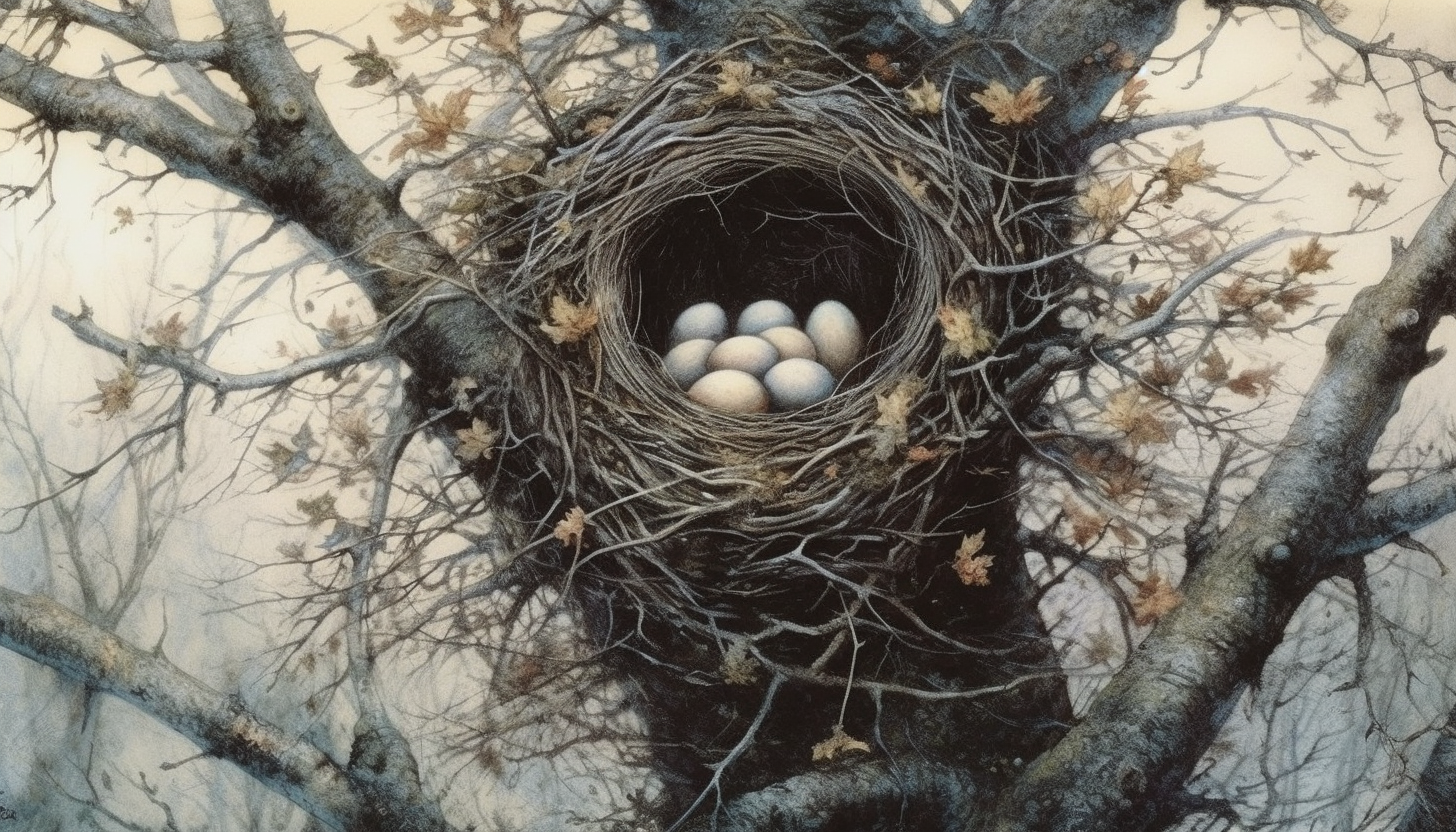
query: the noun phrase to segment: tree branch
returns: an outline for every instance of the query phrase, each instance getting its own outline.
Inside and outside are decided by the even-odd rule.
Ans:
[[[1456,307],[1456,188],[1447,192],[1380,284],[1362,290],[1328,338],[1326,362],[1260,483],[1239,509],[1209,554],[1183,582],[1184,603],[1167,616],[1094,702],[1085,719],[1023,776],[982,828],[1000,831],[1035,829],[1044,832],[1105,832],[1146,829],[1166,797],[1176,794],[1226,718],[1240,690],[1256,677],[1304,596],[1340,564],[1326,555],[1339,547],[1341,529],[1324,518],[1345,516],[1367,503],[1368,459],[1411,378],[1431,364],[1426,344],[1437,321]]]
[[[52,600],[0,588],[0,644],[95,690],[123,699],[189,739],[209,754],[233,763],[261,782],[298,805],[329,829],[350,832],[387,828],[420,832],[447,832],[435,806],[371,801],[362,785],[316,746],[252,715],[239,701],[203,684],[161,656],[146,652],[99,628]]]

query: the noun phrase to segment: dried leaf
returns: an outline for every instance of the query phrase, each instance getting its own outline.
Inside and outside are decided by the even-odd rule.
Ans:
[[[598,323],[599,315],[595,308],[585,304],[573,304],[565,296],[558,294],[553,296],[548,319],[538,327],[557,344],[566,344],[578,342],[591,333]]]
[[[1151,402],[1139,388],[1129,386],[1110,396],[1101,418],[1113,428],[1122,432],[1135,448],[1147,444],[1164,444],[1171,441],[1173,434],[1170,424],[1158,415],[1165,402]]]
[[[1147,295],[1136,296],[1133,301],[1133,320],[1143,320],[1155,314],[1171,296],[1172,289],[1170,284],[1164,283]]]
[[[813,746],[812,751],[812,761],[817,762],[830,762],[840,755],[852,752],[870,753],[871,749],[869,745],[848,735],[841,725],[835,725],[831,737]]]
[[[1266,286],[1262,286],[1245,276],[1241,276],[1232,283],[1220,290],[1217,296],[1218,303],[1231,310],[1251,313],[1255,307],[1267,301],[1272,297],[1274,290]],[[1291,265],[1293,260],[1293,254],[1291,254]]]
[[[117,225],[113,232],[120,228],[133,225],[135,221],[135,216],[133,210],[129,207],[122,206],[115,209],[114,215],[117,219]]]
[[[985,529],[973,535],[965,536],[955,555],[952,567],[965,586],[989,586],[991,582],[989,571],[994,560],[994,555],[980,554],[984,545]]]
[[[1120,107],[1126,109],[1129,116],[1135,114],[1140,105],[1152,97],[1142,91],[1149,85],[1147,79],[1136,77],[1128,79],[1121,92]]]
[[[491,459],[500,435],[481,419],[475,417],[470,428],[456,430],[455,434],[459,443],[454,452],[456,457],[463,462],[468,463]]]
[[[971,359],[990,350],[995,344],[994,338],[980,320],[979,307],[967,308],[947,303],[938,309],[937,318],[942,327],[947,342],[944,351],[966,359]]]
[[[1008,87],[999,81],[992,81],[982,93],[971,93],[970,97],[991,115],[993,124],[1018,125],[1030,123],[1050,103],[1051,97],[1042,97],[1042,89],[1048,77],[1041,76],[1032,79],[1018,92],[1012,93]]]
[[[1368,186],[1357,182],[1348,190],[1348,195],[1359,199],[1362,203],[1366,201],[1372,202],[1377,206],[1383,206],[1387,204],[1391,195],[1384,183],[1377,187]]]
[[[1228,380],[1231,368],[1231,364],[1217,347],[1213,347],[1204,357],[1201,362],[1202,366],[1197,373],[1199,377],[1213,384],[1222,384]]]
[[[746,640],[735,640],[725,653],[718,672],[725,682],[732,685],[752,685],[758,680],[757,672],[760,666],[749,652]]]
[[[350,81],[349,86],[357,88],[367,87],[394,76],[394,72],[397,65],[393,59],[381,53],[371,36],[368,36],[366,50],[345,55],[345,60],[358,71]]]
[[[1079,546],[1085,547],[1099,537],[1108,524],[1107,518],[1099,513],[1085,508],[1079,503],[1067,497],[1063,505],[1063,510],[1071,527],[1073,540]]]
[[[899,70],[887,55],[879,52],[872,52],[866,58],[866,66],[869,71],[886,83],[894,83],[899,80],[900,76]]]
[[[330,520],[340,519],[336,509],[336,498],[332,492],[325,492],[313,498],[301,498],[296,501],[296,507],[307,519],[310,527],[316,527]]]
[[[777,98],[777,92],[768,84],[754,81],[755,68],[751,63],[743,61],[725,60],[718,63],[719,71],[717,77],[717,96],[722,99],[740,99],[753,108],[765,109],[771,106]]]
[[[1083,215],[1097,223],[1100,235],[1107,235],[1123,220],[1123,205],[1134,196],[1134,187],[1132,177],[1128,175],[1115,185],[1110,184],[1108,180],[1100,178],[1093,179],[1085,192],[1078,197],[1078,206]]]
[[[1332,76],[1312,82],[1314,88],[1307,98],[1310,103],[1323,104],[1327,105],[1339,99],[1338,89],[1339,79]]]
[[[486,27],[478,36],[479,40],[488,48],[500,54],[517,57],[521,54],[520,34],[523,22],[523,15],[511,0],[498,0],[499,14],[493,18],[489,18]]]
[[[1376,113],[1374,117],[1376,122],[1385,127],[1387,131],[1386,136],[1387,139],[1392,138],[1398,133],[1404,122],[1404,117],[1393,111]]]
[[[1280,368],[1278,364],[1257,369],[1246,369],[1227,383],[1228,390],[1246,397],[1255,398],[1261,395],[1267,395],[1272,389],[1272,382]]]
[[[1150,386],[1163,391],[1181,381],[1182,369],[1175,363],[1164,361],[1163,357],[1155,357],[1151,365],[1141,373],[1142,380]]]
[[[563,519],[554,526],[553,537],[565,545],[573,547],[579,555],[582,548],[585,530],[589,522],[583,509],[579,506],[575,506],[568,511]]]
[[[1350,12],[1349,8],[1343,4],[1340,0],[1317,0],[1316,4],[1325,14],[1332,23],[1338,24],[1344,21],[1348,16]]]
[[[122,369],[115,378],[108,380],[95,379],[100,395],[100,405],[92,413],[101,415],[108,420],[130,409],[133,403],[139,379],[130,363]]]
[[[474,93],[474,89],[464,88],[447,94],[439,105],[433,104],[418,96],[413,99],[421,129],[404,135],[391,152],[390,161],[396,160],[411,150],[435,152],[445,149],[451,136],[455,133],[463,130],[469,125],[465,113],[467,106]]]
[[[174,312],[172,316],[164,321],[160,321],[145,330],[153,339],[156,345],[174,350],[180,348],[181,339],[186,332],[188,325],[182,321],[180,312]]]
[[[1292,313],[1299,308],[1310,303],[1311,299],[1317,295],[1317,289],[1313,286],[1302,284],[1295,284],[1275,292],[1273,299],[1286,313]]]
[[[1200,141],[1194,144],[1181,148],[1172,155],[1166,165],[1157,172],[1157,177],[1166,182],[1166,190],[1160,199],[1166,203],[1171,203],[1181,197],[1184,186],[1197,183],[1208,178],[1216,171],[1215,167],[1203,163],[1201,157],[1204,147],[1204,142]]]
[[[436,36],[441,36],[445,27],[457,28],[463,25],[463,18],[450,15],[448,7],[443,8],[435,4],[429,13],[409,5],[399,14],[391,18],[401,33],[395,41],[402,43],[432,30]]]
[[[1131,603],[1135,623],[1140,626],[1147,626],[1157,621],[1177,607],[1183,598],[1182,593],[1163,578],[1160,574],[1155,572],[1142,582],[1137,583],[1137,591]]]
[[[927,79],[923,78],[919,84],[908,87],[904,90],[909,111],[916,115],[934,116],[940,114],[943,108],[943,91]]]
[[[1331,269],[1330,258],[1337,251],[1328,249],[1320,245],[1319,239],[1316,235],[1305,246],[1291,250],[1289,256],[1289,269],[1294,276],[1310,273],[1314,273]]]
[[[878,415],[875,425],[888,428],[902,437],[908,429],[908,419],[915,401],[924,388],[924,382],[917,378],[903,378],[888,393],[875,395]]]
[[[373,436],[367,415],[362,408],[341,413],[334,419],[333,426],[335,431],[344,441],[347,448],[354,457],[359,458],[365,455],[372,445]]]

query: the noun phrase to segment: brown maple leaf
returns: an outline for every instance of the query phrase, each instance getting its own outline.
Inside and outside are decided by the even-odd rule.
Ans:
[[[965,586],[988,586],[992,583],[989,572],[994,560],[994,555],[981,554],[984,545],[985,530],[964,537],[954,557],[952,567]]]
[[[1134,196],[1134,184],[1130,174],[1114,185],[1104,178],[1094,178],[1085,192],[1078,197],[1077,204],[1082,213],[1097,224],[1100,236],[1108,234],[1123,220],[1123,205]]]
[[[372,444],[373,436],[367,415],[361,408],[340,413],[333,421],[333,429],[345,443],[346,447],[354,457],[359,458],[368,452]]]
[[[307,519],[310,526],[316,527],[330,520],[339,519],[339,515],[336,509],[336,498],[334,494],[327,491],[313,498],[299,498],[296,502],[296,507]]]
[[[970,97],[991,115],[993,123],[1010,126],[1028,124],[1050,103],[1051,98],[1042,96],[1043,87],[1048,78],[1043,75],[1030,80],[1022,89],[1014,93],[1001,81],[993,81],[980,93],[971,93]]]
[[[455,456],[463,462],[470,463],[480,460],[490,460],[493,456],[495,447],[500,435],[481,419],[475,417],[470,428],[456,430],[455,434],[459,443],[455,450]]]
[[[1293,276],[1324,271],[1331,269],[1330,258],[1337,251],[1328,249],[1320,245],[1319,237],[1315,236],[1304,246],[1292,249],[1289,254],[1289,268]]]
[[[1179,149],[1169,159],[1168,163],[1155,175],[1166,183],[1166,191],[1160,198],[1162,202],[1170,204],[1182,196],[1184,186],[1200,182],[1210,177],[1217,169],[1213,166],[1204,164],[1201,159],[1205,143],[1200,141]]]
[[[1256,369],[1246,369],[1237,376],[1228,381],[1226,385],[1229,390],[1237,394],[1251,398],[1267,395],[1272,389],[1272,383],[1280,368],[1278,364]]]
[[[479,33],[478,38],[486,47],[498,53],[518,58],[521,53],[521,45],[520,34],[523,22],[523,15],[511,0],[499,0],[499,14],[493,18],[489,18],[485,29]]]
[[[1161,357],[1155,357],[1151,365],[1141,373],[1142,380],[1150,386],[1162,390],[1174,386],[1182,378],[1182,369],[1175,363],[1166,361]]]
[[[1158,573],[1155,572],[1145,580],[1136,584],[1137,590],[1131,604],[1135,623],[1140,626],[1147,626],[1157,621],[1176,608],[1183,599],[1182,593]]]
[[[1375,113],[1375,123],[1385,128],[1385,138],[1390,139],[1395,137],[1395,134],[1400,132],[1401,125],[1405,124],[1405,118],[1393,110],[1387,113]]]
[[[145,330],[153,339],[158,346],[174,350],[179,348],[181,339],[186,332],[188,325],[182,321],[180,310],[164,321],[160,321]]]
[[[447,94],[438,105],[417,96],[413,100],[420,126],[419,130],[405,134],[391,152],[390,161],[396,160],[411,150],[435,152],[445,149],[451,136],[455,133],[463,130],[469,124],[465,112],[468,104],[474,93],[473,89],[465,88]]]
[[[103,416],[108,420],[130,409],[133,403],[139,379],[132,364],[127,364],[115,378],[107,380],[95,379],[100,395],[100,402],[97,409],[90,412]]]
[[[356,75],[349,81],[349,86],[357,88],[367,87],[394,76],[394,72],[397,65],[393,59],[382,54],[371,36],[367,36],[367,49],[346,55],[345,61],[356,68]]]
[[[1391,194],[1384,183],[1376,187],[1357,182],[1348,191],[1349,196],[1357,198],[1362,202],[1369,201],[1378,206],[1383,206],[1388,203]]]
[[[1128,115],[1134,115],[1140,105],[1151,97],[1143,92],[1149,82],[1143,78],[1134,77],[1129,79],[1122,89],[1120,99],[1120,107],[1126,109]]]
[[[574,304],[561,294],[555,294],[552,299],[548,319],[538,326],[556,344],[576,343],[589,335],[595,328],[599,320],[599,315],[596,309],[586,304]]]
[[[1262,286],[1245,276],[1241,276],[1218,292],[1217,299],[1221,305],[1232,310],[1251,313],[1255,307],[1267,301],[1272,297],[1274,290],[1266,286]]]
[[[1201,378],[1213,384],[1222,384],[1228,380],[1231,369],[1231,364],[1216,346],[1204,356],[1201,362],[1202,365],[1197,374]]]
[[[1294,284],[1276,292],[1273,299],[1286,313],[1292,313],[1299,308],[1310,303],[1312,298],[1317,294],[1317,289],[1313,286],[1302,284]]]
[[[1134,296],[1132,313],[1134,320],[1143,320],[1155,314],[1171,296],[1172,289],[1170,284],[1164,283],[1147,295]]]
[[[399,14],[391,18],[401,34],[396,38],[396,42],[402,43],[432,30],[436,36],[441,36],[445,27],[457,28],[463,25],[463,19],[449,14],[449,10],[434,6],[429,13],[409,5]]]
[[[1107,518],[1099,513],[1085,508],[1079,503],[1067,497],[1063,504],[1063,511],[1070,525],[1074,542],[1079,546],[1085,547],[1099,537],[1108,524]]]
[[[1151,402],[1136,386],[1130,386],[1111,395],[1101,415],[1104,422],[1123,433],[1134,448],[1147,444],[1164,444],[1172,441],[1173,433],[1171,425],[1157,414],[1167,402]]]
[[[818,743],[813,746],[811,754],[814,762],[826,762],[834,760],[838,756],[852,752],[861,753],[871,753],[871,747],[867,744],[848,735],[844,730],[842,725],[835,725],[830,738]]]
[[[1338,89],[1339,79],[1333,76],[1311,82],[1314,88],[1307,98],[1308,102],[1327,105],[1339,99]]]

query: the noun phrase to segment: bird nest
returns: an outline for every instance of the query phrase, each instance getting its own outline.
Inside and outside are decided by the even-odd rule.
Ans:
[[[806,664],[825,626],[844,615],[843,597],[878,597],[899,605],[929,569],[953,576],[951,554],[976,522],[964,509],[977,501],[974,482],[987,465],[984,416],[994,405],[986,392],[1006,343],[1036,315],[1027,306],[1042,278],[1030,267],[1048,236],[1011,171],[1025,140],[964,126],[969,119],[928,85],[913,97],[812,50],[774,48],[774,61],[755,64],[740,50],[686,60],[664,73],[595,136],[552,160],[521,219],[488,241],[496,259],[487,264],[528,347],[514,387],[506,444],[523,464],[522,510],[538,521],[533,552],[553,551],[552,568],[608,618],[613,639],[661,632],[696,633],[692,641],[749,647],[756,661]],[[824,298],[845,302],[865,326],[868,356],[827,400],[797,412],[739,415],[698,406],[668,379],[660,358],[673,317],[689,304],[710,299],[731,309],[762,298],[782,299],[802,311]],[[771,651],[766,622],[788,623],[775,631],[795,647]],[[893,625],[882,615],[879,625],[922,631],[928,625],[911,615]],[[672,658],[711,671],[722,656]]]

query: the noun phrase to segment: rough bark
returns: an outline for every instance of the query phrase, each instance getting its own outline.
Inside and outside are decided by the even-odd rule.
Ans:
[[[1452,729],[1456,722],[1456,713],[1438,738],[1417,784],[1412,803],[1401,820],[1400,832],[1443,832],[1451,828],[1452,819],[1456,817],[1456,738]]]
[[[1089,832],[1144,829],[1158,817],[1160,802],[1181,792],[1184,781],[1219,729],[1243,686],[1253,681],[1299,604],[1318,581],[1334,573],[1347,530],[1328,518],[1366,517],[1369,457],[1411,378],[1440,357],[1427,351],[1426,343],[1439,318],[1452,312],[1456,295],[1456,189],[1441,200],[1380,283],[1362,291],[1328,337],[1326,362],[1267,470],[1206,557],[1183,582],[1184,602],[1163,620],[1094,703],[1084,719],[1002,798],[995,814],[973,827],[1004,832],[1033,829],[1043,832]]]
[[[410,789],[401,780],[381,784],[367,765],[356,772],[340,765],[314,745],[267,722],[250,712],[239,700],[208,687],[160,655],[141,650],[48,599],[0,588],[0,646],[50,667],[70,679],[134,705],[198,745],[207,754],[232,763],[307,811],[328,829],[349,832],[390,829],[413,832],[449,832],[450,828],[433,804],[421,798],[417,778]]]

